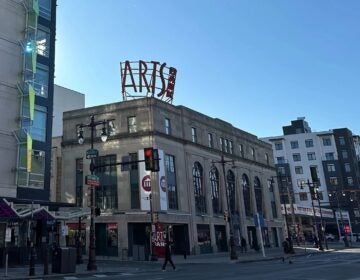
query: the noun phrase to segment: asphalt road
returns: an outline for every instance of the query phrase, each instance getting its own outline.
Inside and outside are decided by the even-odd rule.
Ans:
[[[162,272],[160,263],[155,267],[144,267],[135,272],[108,274],[104,274],[98,273],[90,275],[61,277],[56,279],[72,280],[79,279],[117,279],[152,280],[173,279],[171,280],[183,279],[210,280],[214,279],[230,280],[234,279],[279,280],[291,280],[295,279],[308,280],[331,280],[335,279],[344,280],[360,280],[360,248],[356,248],[335,252],[295,257],[292,264],[284,263],[280,260],[276,260],[250,263],[231,263],[209,264],[184,264],[178,265],[178,271],[173,271],[169,265],[166,272]]]

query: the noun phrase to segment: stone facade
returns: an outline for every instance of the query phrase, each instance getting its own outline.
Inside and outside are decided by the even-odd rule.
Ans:
[[[260,140],[255,136],[234,127],[230,124],[219,119],[215,119],[182,106],[175,106],[153,98],[139,99],[72,111],[64,113],[62,152],[62,171],[61,202],[76,203],[76,159],[83,159],[83,176],[90,174],[89,167],[90,161],[85,159],[86,150],[90,148],[90,129],[84,128],[85,144],[79,145],[77,140],[77,125],[89,123],[91,114],[98,121],[112,119],[113,128],[106,143],[100,142],[99,137],[95,137],[94,148],[99,150],[99,156],[116,155],[116,162],[121,161],[122,157],[139,151],[146,147],[153,147],[164,151],[164,155],[171,155],[175,160],[176,187],[177,207],[164,211],[160,210],[159,190],[155,188],[152,194],[152,211],[157,214],[156,221],[164,224],[167,229],[172,228],[175,247],[179,253],[181,246],[193,253],[212,252],[226,250],[226,239],[223,234],[229,235],[229,224],[224,219],[223,213],[227,208],[226,197],[223,185],[222,164],[218,163],[223,155],[227,162],[224,166],[226,174],[230,169],[235,176],[234,198],[236,211],[234,213],[232,223],[235,237],[244,236],[248,243],[258,243],[260,239],[260,231],[256,231],[253,216],[257,209],[253,182],[257,177],[260,184],[263,214],[265,221],[263,229],[265,246],[278,246],[282,238],[283,222],[280,209],[279,193],[276,186],[269,187],[270,181],[275,172],[271,145]],[[125,250],[129,250],[129,255],[135,257],[134,245],[144,246],[146,251],[148,239],[141,237],[146,235],[146,225],[150,225],[151,217],[149,211],[134,207],[134,191],[130,186],[132,172],[124,171],[123,172],[119,164],[116,168],[117,186],[117,207],[110,209],[102,209],[101,215],[96,218],[96,224],[99,229],[97,237],[98,247],[101,242],[100,224],[106,224],[106,228],[112,228],[117,234],[115,255],[121,255]],[[195,161],[202,166],[202,187],[204,191],[205,206],[206,210],[202,213],[197,213],[194,191],[194,181],[193,174]],[[209,173],[214,165],[218,171],[219,203],[221,210],[214,214],[212,206],[212,187]],[[251,215],[245,216],[242,177],[244,173],[249,178]],[[128,117],[136,117],[136,132],[129,132]],[[88,186],[84,185],[82,207],[88,206]],[[158,174],[152,172],[152,186],[156,182]],[[96,135],[100,135],[102,126],[98,126]],[[209,134],[212,134],[212,145],[209,144]],[[224,145],[220,146],[220,137]],[[110,233],[104,230],[106,236]],[[101,253],[98,249],[97,254]]]

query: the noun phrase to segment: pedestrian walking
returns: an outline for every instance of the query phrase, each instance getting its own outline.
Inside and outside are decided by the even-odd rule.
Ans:
[[[240,246],[241,244],[241,252],[243,253],[247,252],[247,246],[246,241],[244,237],[241,237]]]
[[[289,264],[292,264],[292,262],[290,258],[291,249],[290,247],[290,243],[288,239],[288,238],[284,240],[282,244],[283,248],[283,254],[284,252],[282,260],[284,263],[287,259]]]
[[[171,247],[170,242],[167,238],[166,240],[165,247],[165,258],[164,263],[162,267],[163,272],[165,271],[167,263],[168,261],[172,266],[174,271],[175,269],[176,271],[176,268],[172,260],[171,255]]]

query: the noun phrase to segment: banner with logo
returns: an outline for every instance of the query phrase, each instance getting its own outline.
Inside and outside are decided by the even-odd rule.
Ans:
[[[167,182],[165,175],[165,166],[164,151],[162,150],[158,150],[159,158],[160,158],[159,163],[158,182],[159,186],[160,206],[160,210],[166,211],[168,209],[167,192],[168,187]]]
[[[143,162],[139,162],[138,164],[139,178],[140,198],[140,204],[141,210],[150,210],[150,203],[149,196],[151,193],[151,171],[146,171],[145,168],[145,163]],[[144,160],[144,151],[143,149],[138,151],[138,160]]]

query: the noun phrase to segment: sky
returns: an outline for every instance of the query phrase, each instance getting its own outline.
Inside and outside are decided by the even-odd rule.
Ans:
[[[58,0],[55,71],[55,83],[85,94],[87,107],[122,101],[120,73],[120,63],[126,60],[135,61],[139,60],[164,62],[178,70],[177,74],[173,104],[182,105],[212,117],[222,119],[241,129],[260,137],[282,135],[282,127],[299,117],[305,117],[313,131],[323,131],[335,128],[347,127],[355,134],[360,134],[359,110],[360,98],[360,0],[328,0],[155,0]]]

